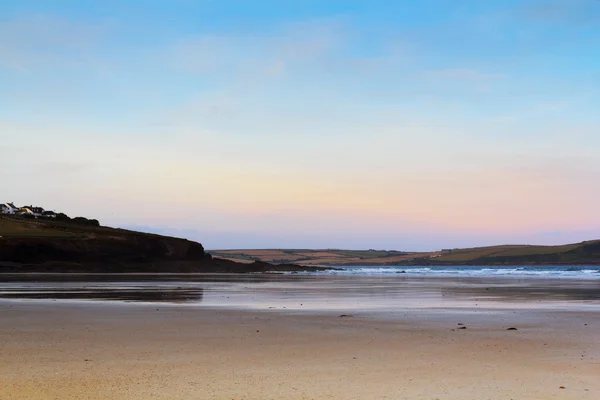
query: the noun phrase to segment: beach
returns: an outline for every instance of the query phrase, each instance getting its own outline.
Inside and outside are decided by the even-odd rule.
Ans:
[[[596,399],[600,397],[600,343],[598,339],[600,308],[595,300],[567,300],[549,296],[550,302],[541,301],[539,296],[497,296],[498,288],[514,288],[519,282],[488,281],[483,289],[470,282],[455,285],[465,297],[432,296],[431,290],[420,289],[400,292],[404,301],[384,290],[385,295],[372,295],[379,288],[361,284],[360,278],[336,283],[337,287],[353,282],[346,300],[327,280],[277,277],[267,278],[246,278],[224,290],[223,282],[207,285],[216,279],[200,279],[205,288],[201,301],[89,301],[41,298],[0,299],[0,399],[418,399]],[[256,299],[256,307],[239,307],[233,287],[243,288]],[[410,280],[395,279],[393,284],[383,279],[381,287],[412,285]],[[450,281],[431,281],[428,287],[453,287]],[[302,297],[312,297],[306,306],[291,307]],[[290,285],[299,284],[298,296],[289,297]],[[482,298],[479,289],[496,293],[487,299]],[[179,282],[168,285],[174,290],[184,290]],[[598,283],[583,284],[586,293]],[[307,296],[307,286],[320,289]],[[13,280],[3,288],[14,287]]]

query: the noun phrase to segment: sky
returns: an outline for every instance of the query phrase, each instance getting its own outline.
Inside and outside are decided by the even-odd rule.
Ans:
[[[600,238],[600,0],[432,0],[414,1],[370,0],[185,0],[155,1],[3,0],[0,15],[0,199],[99,219],[103,224],[173,235],[200,241],[208,249],[243,248],[329,248],[419,250],[511,243],[554,244]]]

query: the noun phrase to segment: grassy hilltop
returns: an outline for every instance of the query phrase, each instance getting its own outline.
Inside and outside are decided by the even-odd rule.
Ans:
[[[294,263],[304,265],[340,266],[347,265],[379,265],[383,266],[400,265],[503,265],[534,264],[585,264],[596,265],[600,264],[600,240],[556,246],[507,245],[447,250],[432,252],[408,252],[377,250],[340,250],[336,249],[316,250],[284,249],[250,250],[214,250],[209,252],[215,256],[239,262],[252,262],[257,260],[275,263]]]

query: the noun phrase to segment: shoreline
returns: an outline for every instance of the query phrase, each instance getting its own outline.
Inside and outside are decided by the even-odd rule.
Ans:
[[[294,264],[274,264],[258,261],[248,264],[241,263],[215,258],[202,261],[171,261],[159,260],[155,263],[148,262],[142,263],[118,263],[106,262],[80,263],[48,262],[40,264],[26,264],[0,261],[0,273],[13,274],[40,273],[55,274],[141,274],[147,273],[164,274],[224,273],[236,274],[241,273],[313,272],[335,270],[335,267],[306,266]]]
[[[519,267],[538,266],[542,267],[546,266],[550,267],[555,266],[559,267],[562,266],[587,266],[600,267],[600,262],[575,262],[553,263],[549,262],[539,263],[532,263],[526,262],[520,263],[514,262],[516,263],[443,263],[417,263],[405,264],[401,263],[379,264],[360,263],[338,264],[326,264],[320,265],[326,267],[351,267],[355,266],[376,267],[429,267],[433,266],[438,267],[458,267],[481,266],[508,267]],[[317,266],[311,264],[309,266]]]

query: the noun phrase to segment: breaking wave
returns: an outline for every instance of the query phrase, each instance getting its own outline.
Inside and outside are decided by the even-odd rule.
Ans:
[[[393,275],[398,274],[417,275],[440,276],[516,276],[561,277],[584,278],[600,279],[600,270],[598,266],[515,266],[508,267],[494,266],[430,266],[426,267],[408,266],[349,266],[345,267],[335,267],[341,270],[319,272],[322,274],[345,275]]]

